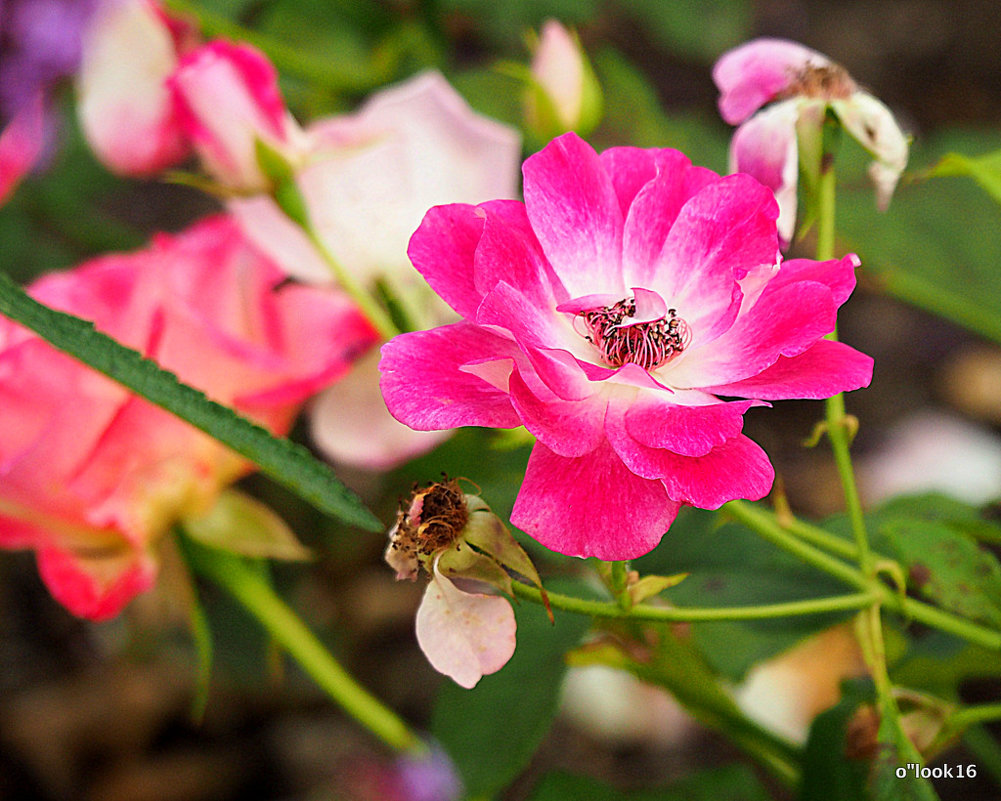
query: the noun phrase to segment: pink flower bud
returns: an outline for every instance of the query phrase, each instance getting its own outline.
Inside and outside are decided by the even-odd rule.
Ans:
[[[216,41],[185,55],[169,82],[179,109],[183,128],[192,141],[208,172],[225,185],[244,190],[264,190],[270,185],[258,162],[256,141],[260,140],[293,161],[302,145],[300,130],[286,109],[279,91],[275,69],[263,54],[247,45]]]
[[[43,98],[40,93],[21,109],[0,133],[0,204],[6,201],[23,177],[32,167],[38,159],[42,149],[44,138]]]
[[[188,155],[189,145],[180,126],[173,99],[165,81],[178,64],[178,53],[191,37],[179,22],[167,18],[155,3],[145,0],[103,0],[96,10],[84,35],[81,67],[78,79],[78,110],[85,137],[100,160],[115,172],[128,175],[150,175],[176,163]]]
[[[526,112],[529,125],[541,139],[546,140],[572,129],[586,136],[600,121],[602,100],[598,82],[576,36],[555,20],[548,20],[542,27],[538,45],[531,66],[531,73],[536,83],[528,92]]]

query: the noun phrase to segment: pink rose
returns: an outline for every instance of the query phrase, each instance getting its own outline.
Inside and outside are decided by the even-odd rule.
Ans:
[[[636,557],[655,547],[682,504],[714,509],[735,498],[759,499],[770,490],[774,472],[763,450],[741,433],[744,411],[771,399],[820,398],[869,384],[873,360],[846,345],[823,339],[835,327],[836,311],[854,289],[855,256],[824,262],[780,259],[775,221],[778,213],[771,191],[747,175],[721,177],[691,164],[679,151],[621,147],[597,154],[575,134],[565,134],[524,162],[524,204],[512,200],[431,208],[410,243],[409,256],[432,287],[464,318],[460,323],[399,336],[382,347],[382,388],[389,410],[398,420],[422,431],[469,425],[506,428],[524,425],[538,438],[510,520],[544,545],[562,553],[616,560]]]
[[[96,620],[110,617],[155,581],[157,540],[179,519],[207,512],[220,488],[249,471],[252,466],[214,440],[57,351],[21,327],[0,318],[0,547],[35,549],[42,577],[55,597],[76,614]],[[41,278],[29,290],[37,300],[94,321],[97,328],[147,355],[217,401],[231,405],[276,432],[287,431],[301,402],[344,372],[354,354],[371,345],[375,334],[344,296],[282,283],[282,271],[251,247],[231,219],[219,215],[174,236],[160,234],[145,251],[97,258],[71,271]]]
[[[170,18],[152,0],[101,0],[84,32],[81,64],[77,82],[79,116],[85,137],[99,159],[113,171],[128,175],[150,175],[179,162],[189,153],[190,145],[183,131],[167,81],[177,66],[180,53],[194,45],[195,34],[182,23]]]

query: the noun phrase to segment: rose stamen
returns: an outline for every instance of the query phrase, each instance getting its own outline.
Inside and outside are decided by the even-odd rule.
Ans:
[[[669,309],[664,317],[648,321],[628,322],[636,314],[636,302],[634,298],[626,298],[611,305],[581,312],[577,316],[584,324],[588,332],[582,335],[597,348],[606,363],[617,368],[627,363],[634,363],[647,370],[652,370],[664,365],[691,343],[691,331],[687,323],[678,316],[675,309]]]

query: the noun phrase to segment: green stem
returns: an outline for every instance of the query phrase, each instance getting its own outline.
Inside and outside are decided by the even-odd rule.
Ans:
[[[874,585],[861,571],[805,542],[787,530],[780,524],[775,516],[745,501],[736,500],[726,503],[723,508],[733,517],[756,532],[763,538],[796,556],[803,561],[865,592]]]
[[[589,600],[547,591],[548,602],[554,608],[573,613],[599,618],[626,619],[656,622],[694,622],[756,620],[862,609],[874,603],[879,597],[871,593],[858,593],[831,597],[753,606],[696,608],[660,607],[644,604],[635,605],[627,609],[616,603]],[[515,581],[512,585],[515,596],[540,604],[544,603],[542,594],[537,588]]]
[[[349,714],[387,745],[400,751],[414,751],[423,747],[417,737],[398,716],[355,681],[296,614],[274,591],[267,581],[244,560],[225,552],[200,546],[189,538],[183,538],[184,553],[193,569],[225,589],[250,612],[275,640],[287,651],[327,694]]]
[[[961,730],[973,725],[1001,719],[1001,703],[995,703],[966,707],[959,710],[952,715],[949,720],[949,726],[957,730]]]
[[[967,729],[963,736],[963,743],[975,757],[978,768],[985,769],[991,776],[995,784],[1001,787],[1001,747],[991,733],[978,724]]]
[[[401,333],[395,325],[387,312],[363,286],[346,270],[329,249],[323,240],[308,223],[304,227],[305,233],[331,271],[337,281],[344,290],[355,302],[384,339],[390,339]]]

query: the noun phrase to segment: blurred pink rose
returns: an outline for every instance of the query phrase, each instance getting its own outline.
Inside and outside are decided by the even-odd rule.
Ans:
[[[180,53],[195,45],[195,33],[181,22],[171,19],[152,0],[101,0],[84,32],[81,64],[78,79],[78,111],[86,139],[100,160],[115,172],[128,175],[147,175],[155,173],[182,160],[189,153],[190,145],[183,131],[167,81],[177,66]]]
[[[54,596],[76,614],[96,620],[111,617],[156,579],[156,542],[178,519],[206,512],[220,488],[250,470],[252,466],[212,439],[59,352],[20,327],[0,317],[0,547],[36,549],[40,573]],[[294,285],[280,286],[283,276],[276,266],[253,249],[228,217],[210,218],[176,236],[159,235],[145,251],[98,258],[73,270],[41,278],[29,290],[40,301],[94,321],[98,329],[139,350],[219,402],[229,404],[276,432],[287,431],[302,400],[341,375],[355,354],[372,344],[374,332],[342,295]]]
[[[207,171],[222,184],[243,190],[264,191],[270,183],[259,167],[256,152],[256,140],[260,139],[293,161],[305,145],[300,129],[286,109],[278,87],[276,70],[264,55],[248,45],[216,41],[188,53],[168,81],[179,111],[183,128],[200,156]]]

